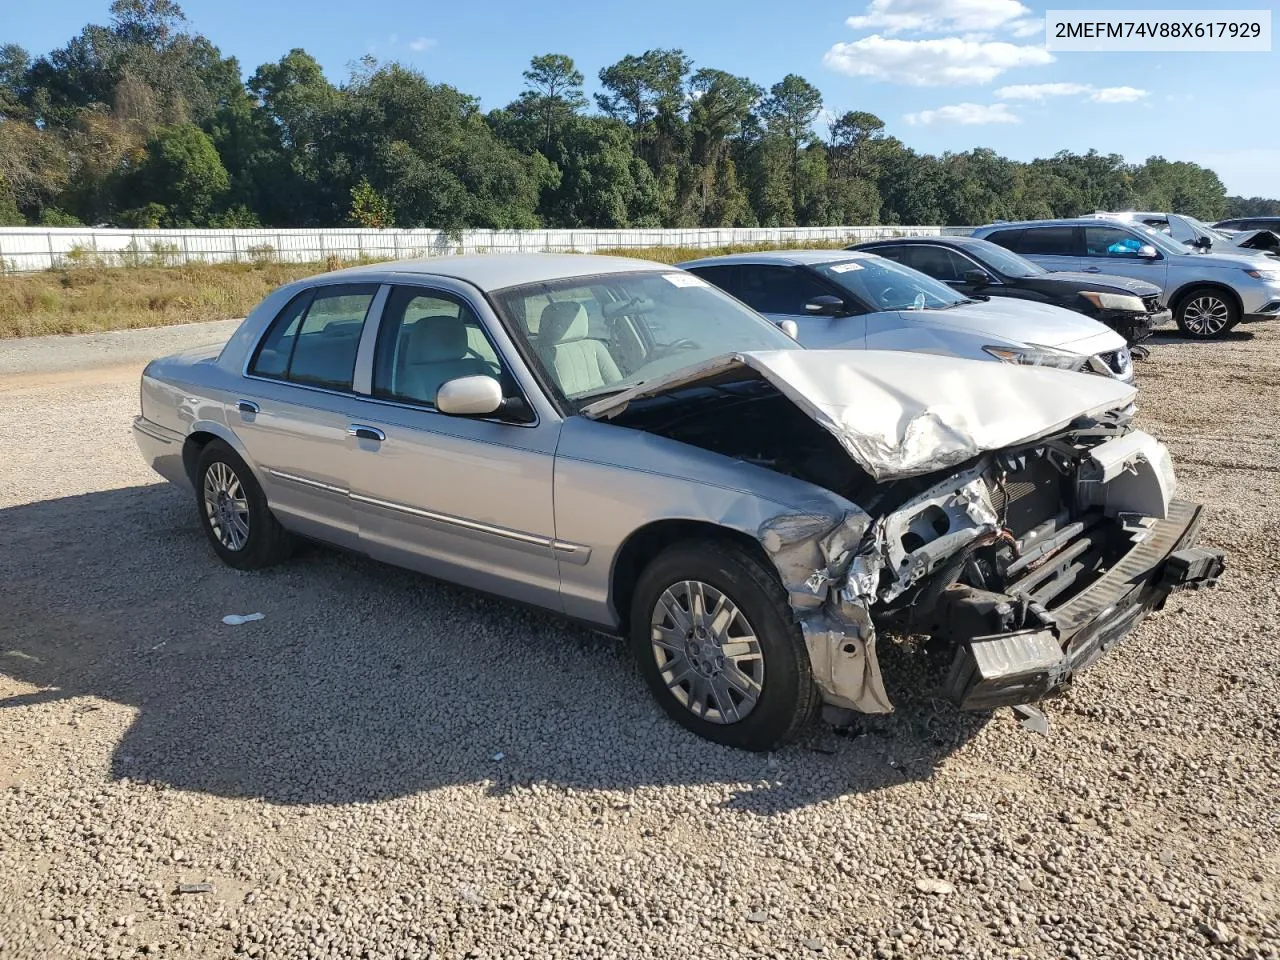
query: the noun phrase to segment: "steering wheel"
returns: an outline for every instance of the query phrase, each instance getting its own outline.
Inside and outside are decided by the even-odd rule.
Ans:
[[[680,338],[664,347],[664,352],[671,353],[679,350],[696,349],[700,349],[701,345],[693,340],[686,338]]]

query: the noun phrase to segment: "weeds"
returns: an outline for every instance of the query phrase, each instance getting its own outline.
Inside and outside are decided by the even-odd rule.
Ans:
[[[322,272],[376,261],[366,256],[352,261],[332,254],[321,263],[285,263],[269,244],[248,249],[248,262],[174,264],[182,258],[179,247],[156,241],[143,250],[135,245],[111,254],[79,246],[65,255],[64,266],[37,273],[0,273],[0,338],[93,332],[209,321],[244,315],[274,289],[286,283]],[[793,248],[838,248],[845,243],[809,244],[766,244],[700,248],[660,247],[599,250],[598,254],[638,258],[671,264],[724,253]],[[427,252],[404,250],[406,259]]]

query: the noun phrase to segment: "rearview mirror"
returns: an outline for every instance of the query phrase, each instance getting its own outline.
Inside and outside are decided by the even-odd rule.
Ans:
[[[799,332],[798,326],[794,320],[782,320],[778,325],[781,330],[794,340],[798,340]]]
[[[822,295],[810,299],[805,305],[805,312],[814,315],[834,317],[842,316],[847,310],[844,301],[839,297],[831,295]]]
[[[444,383],[438,388],[436,396],[436,407],[439,412],[457,416],[485,416],[497,413],[503,406],[504,399],[501,385],[495,378],[485,375],[473,375],[453,379]]]
[[[965,272],[963,278],[965,283],[976,288],[984,287],[990,284],[992,279],[984,270],[978,269],[973,269]]]
[[[1139,257],[1146,259],[1156,259],[1159,255],[1155,247],[1147,244],[1140,246],[1137,252]]]

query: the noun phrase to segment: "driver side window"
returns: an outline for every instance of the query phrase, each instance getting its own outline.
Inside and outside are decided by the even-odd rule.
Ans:
[[[507,394],[509,383],[495,349],[487,337],[478,318],[467,304],[447,293],[399,286],[393,290],[385,306],[375,349],[372,389],[373,396],[435,407],[436,392],[443,383],[463,376],[486,375],[501,379]]]
[[[772,265],[743,265],[739,272],[739,297],[759,313],[807,316],[806,303],[818,296],[831,295],[831,291],[815,277],[798,268]]]
[[[1132,259],[1139,257],[1139,252],[1144,243],[1139,237],[1121,228],[1106,226],[1095,227],[1091,226],[1085,228],[1086,256],[1097,257],[1126,258]]]

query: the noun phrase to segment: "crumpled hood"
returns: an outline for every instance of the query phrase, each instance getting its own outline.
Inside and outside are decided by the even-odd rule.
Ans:
[[[1009,343],[1030,344],[1057,348],[1093,340],[1105,345],[1092,347],[1089,353],[1118,349],[1126,345],[1124,339],[1100,322],[1077,312],[1052,305],[1014,298],[992,297],[984,302],[966,303],[944,310],[923,312],[929,323],[988,335],[994,344]],[[903,317],[912,317],[911,312],[904,312]]]
[[[1109,378],[1047,368],[1025,367],[908,352],[797,349],[724,355],[678,371],[588,405],[581,413],[591,419],[608,419],[622,412],[633,401],[709,381],[752,376],[751,371],[766,379],[840,442],[857,464],[878,480],[924,474],[966,461],[979,454],[1039,438],[1066,427],[1077,418],[1128,406],[1137,392],[1133,387]]]

